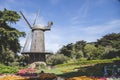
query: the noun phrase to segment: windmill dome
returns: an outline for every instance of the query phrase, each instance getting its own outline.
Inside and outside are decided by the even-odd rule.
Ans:
[[[35,25],[32,27],[39,29],[40,27],[40,29],[44,28],[44,25],[38,24],[36,25]]]

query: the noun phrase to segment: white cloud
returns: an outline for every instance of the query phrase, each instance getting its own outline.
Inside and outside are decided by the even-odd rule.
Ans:
[[[79,21],[83,22],[83,20],[87,17],[89,9],[90,9],[90,4],[89,6],[90,1],[88,0],[84,1],[84,2],[80,7],[78,10],[75,11],[77,11],[73,17],[72,16],[71,22],[73,25],[78,24],[81,22]]]
[[[46,50],[49,50],[55,52],[64,45],[68,44],[69,43],[73,43],[80,40],[84,40],[90,42],[96,41],[96,40],[101,38],[103,36],[109,33],[116,32],[120,32],[120,26],[119,28],[120,24],[120,20],[112,20],[114,21],[110,21],[100,25],[83,26],[80,25],[79,27],[78,25],[74,27],[70,26],[69,29],[64,27],[64,31],[63,29],[54,29],[54,28],[53,26],[53,30],[49,31],[51,32],[46,33]]]
[[[88,0],[86,0],[80,8],[78,12],[79,12],[80,17],[86,17],[88,12],[88,10],[90,6],[89,5],[90,1]]]
[[[110,22],[99,25],[88,26],[88,27],[83,28],[83,31],[87,33],[89,33],[89,35],[97,34],[101,34],[105,33],[114,32],[115,30],[115,32],[119,30],[120,31],[119,27],[120,25],[120,20],[112,20],[114,21],[110,21]]]

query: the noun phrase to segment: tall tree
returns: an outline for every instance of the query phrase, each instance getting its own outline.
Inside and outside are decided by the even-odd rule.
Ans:
[[[88,44],[84,47],[85,55],[86,53],[86,58],[91,59],[93,59],[93,57],[97,49],[93,44]]]
[[[21,32],[15,28],[14,28],[11,26],[9,25],[14,23],[15,25],[18,20],[19,22],[20,17],[18,13],[17,12],[5,9],[2,11],[0,11],[0,51],[2,52],[7,50],[8,47],[10,51],[11,50],[15,53],[20,52],[20,48],[21,48],[19,41],[20,36],[21,37],[24,37],[25,35],[25,33],[23,32]]]
[[[87,43],[85,42],[87,41],[82,40],[81,41],[77,41],[74,45],[76,55],[79,59],[80,56],[81,57],[85,56],[84,52],[84,48]],[[78,57],[78,56],[79,56],[79,57]]]
[[[96,44],[104,46],[107,47],[105,46],[110,46],[117,49],[120,49],[120,33],[110,33],[112,34],[108,34],[104,36],[96,42],[98,43]]]
[[[67,45],[62,47],[58,52],[58,54],[63,54],[68,57],[72,57],[73,45],[73,43],[69,43],[71,44],[67,44]]]

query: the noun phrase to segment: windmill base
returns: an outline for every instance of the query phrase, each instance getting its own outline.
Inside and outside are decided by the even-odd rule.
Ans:
[[[40,61],[42,62],[46,62],[46,54],[52,54],[48,52],[39,53],[41,52],[24,52],[21,54],[24,54],[26,56],[27,55],[26,59],[28,64],[29,64]]]

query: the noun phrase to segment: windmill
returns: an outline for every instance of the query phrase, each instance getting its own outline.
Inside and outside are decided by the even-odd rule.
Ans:
[[[38,61],[44,61],[45,62],[46,58],[45,60],[45,55],[51,53],[49,52],[45,52],[45,46],[44,37],[44,33],[45,31],[49,31],[50,30],[52,25],[53,25],[53,22],[49,21],[47,26],[40,25],[36,24],[37,16],[38,18],[39,10],[38,13],[37,12],[36,17],[32,26],[31,25],[21,11],[20,12],[20,13],[24,20],[27,24],[31,30],[31,35],[32,35],[31,39],[32,39],[30,43],[28,38],[30,37],[30,33],[27,39],[23,49],[22,54],[26,54],[29,55],[29,61],[27,62],[32,63]],[[25,51],[26,45],[29,44],[30,44],[30,50],[29,51]]]

